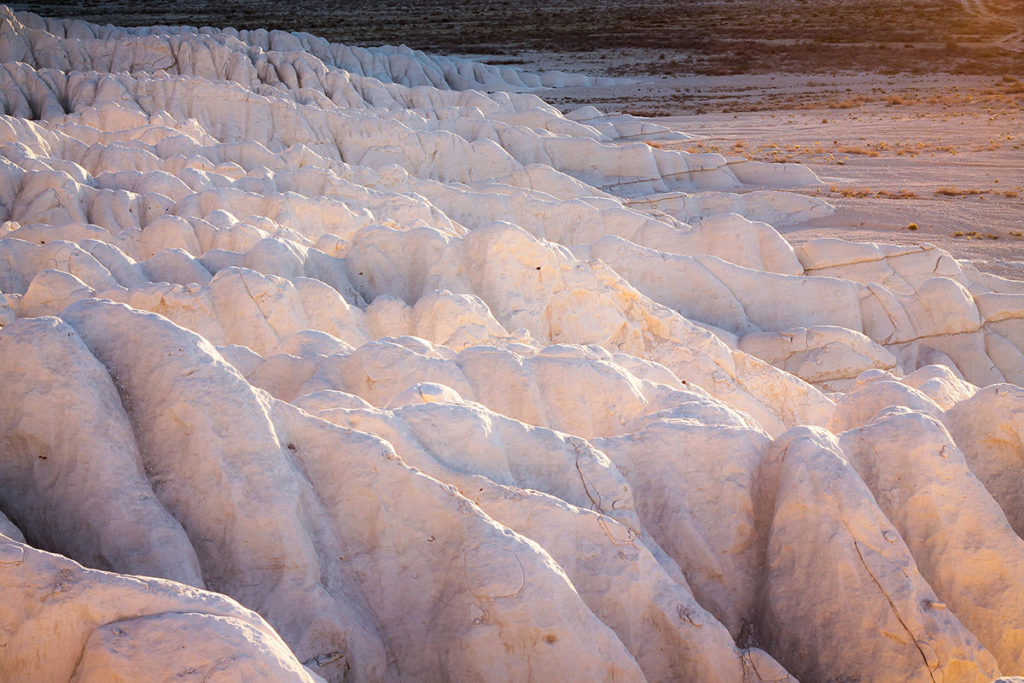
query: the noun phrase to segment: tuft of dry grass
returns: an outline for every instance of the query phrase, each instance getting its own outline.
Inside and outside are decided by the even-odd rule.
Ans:
[[[897,191],[887,191],[883,190],[876,193],[877,196],[889,199],[911,199],[919,197],[915,192],[904,189]]]
[[[870,196],[873,192],[868,188],[840,188],[837,186],[834,185],[830,186],[830,192],[838,194],[845,198],[861,198]]]
[[[1007,94],[1020,94],[1024,93],[1024,82],[1014,77],[1005,74],[1002,79],[1002,85],[1003,83],[1002,91]]]
[[[861,155],[872,157],[876,157],[880,156],[880,152],[866,147],[845,146],[847,147],[839,147],[837,152],[842,154]]]

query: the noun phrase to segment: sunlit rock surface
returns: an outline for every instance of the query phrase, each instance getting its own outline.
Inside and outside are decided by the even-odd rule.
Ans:
[[[816,240],[793,249],[772,225],[830,212],[825,202],[783,190],[820,182],[809,169],[671,150],[685,135],[644,120],[583,108],[565,115],[524,90],[590,83],[570,74],[531,74],[393,48],[350,48],[302,34],[160,27],[125,29],[46,19],[0,7],[0,589],[3,680],[101,681],[204,676],[217,681],[272,680],[973,681],[1024,674],[1024,390],[1024,325],[1024,284],[981,274],[937,249]]]

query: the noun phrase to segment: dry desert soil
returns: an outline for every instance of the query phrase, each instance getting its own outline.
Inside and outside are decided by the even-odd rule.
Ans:
[[[777,72],[822,73],[846,70],[929,73],[939,70],[978,74],[1020,70],[1022,55],[1006,48],[1020,47],[1024,5],[1017,0],[726,0],[473,0],[455,3],[444,0],[367,0],[267,2],[263,0],[193,0],[179,4],[146,0],[82,0],[78,2],[42,1],[12,2],[14,10],[26,9],[50,17],[70,17],[125,26],[163,24],[307,31],[334,41],[360,45],[404,44],[417,49],[444,54],[482,54],[490,61],[536,66],[538,59],[562,56],[579,71],[616,75],[740,74]]]

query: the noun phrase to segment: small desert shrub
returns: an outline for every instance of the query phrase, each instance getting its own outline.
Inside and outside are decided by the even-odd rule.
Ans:
[[[1008,85],[1005,86],[1003,92],[1007,94],[1019,94],[1024,93],[1024,82],[1011,78],[1011,80]]]
[[[901,190],[892,192],[883,190],[876,193],[879,197],[891,199],[908,199],[917,198],[916,193],[902,188]]]
[[[912,222],[908,224],[907,229],[911,231],[915,231],[919,229],[918,223]]]
[[[880,152],[864,147],[851,147],[840,147],[837,151],[838,153],[856,155],[862,155],[872,157],[876,157],[880,156]]]
[[[840,188],[834,185],[830,187],[830,191],[836,193],[845,198],[861,198],[866,197],[872,194],[872,190],[865,188]]]
[[[864,103],[864,99],[856,99],[848,98],[832,103],[830,107],[837,109],[846,109],[855,108]]]

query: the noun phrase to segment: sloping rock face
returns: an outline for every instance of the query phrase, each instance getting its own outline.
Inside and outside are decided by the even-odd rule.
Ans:
[[[282,32],[104,27],[0,9],[0,510],[0,679],[121,682],[148,679],[347,681],[985,681],[1024,674],[1023,504],[1024,380],[1024,284],[981,275],[938,250],[820,240],[793,249],[771,224],[831,211],[827,204],[782,189],[819,182],[807,169],[674,151],[685,135],[646,121],[585,108],[566,115],[522,89],[586,83],[567,74],[534,75],[397,49],[361,50]]]
[[[258,615],[225,596],[198,590],[167,580],[126,576],[86,568],[64,557],[32,548],[6,534],[0,534],[0,592],[5,604],[1,622],[6,636],[2,669],[6,680],[130,681],[135,680],[285,680],[311,683],[318,678],[302,667],[279,635]]]

